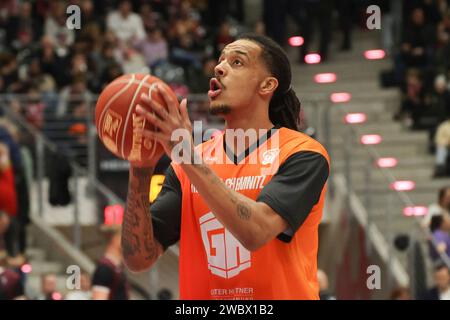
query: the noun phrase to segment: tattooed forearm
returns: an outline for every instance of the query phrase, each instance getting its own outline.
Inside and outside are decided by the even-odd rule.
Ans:
[[[156,260],[158,253],[158,248],[153,235],[153,228],[149,211],[150,206],[149,197],[150,180],[153,173],[153,168],[132,168],[130,171],[129,184],[126,209],[123,222],[122,241],[123,254],[126,261],[130,259],[134,259],[152,261]]]
[[[249,220],[251,216],[251,211],[250,207],[246,204],[242,202],[241,202],[237,204],[237,213],[240,218],[244,220]]]

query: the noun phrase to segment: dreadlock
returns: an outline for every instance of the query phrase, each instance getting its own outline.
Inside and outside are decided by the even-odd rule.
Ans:
[[[241,35],[237,38],[251,41],[257,43],[262,49],[262,57],[269,71],[278,81],[278,86],[269,104],[269,117],[272,123],[298,131],[298,126],[300,118],[301,103],[297,97],[295,92],[292,88],[291,83],[292,76],[290,63],[286,54],[282,48],[273,40],[265,36],[250,33]]]

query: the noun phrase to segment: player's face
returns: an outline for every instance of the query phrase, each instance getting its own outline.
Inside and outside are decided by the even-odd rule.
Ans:
[[[238,40],[224,47],[215,70],[215,77],[210,80],[210,88],[208,95],[210,102],[210,111],[214,114],[227,114],[237,109],[251,105],[253,99],[258,93],[259,87],[262,81],[268,74],[260,56],[262,51],[261,47],[257,44],[248,40]]]

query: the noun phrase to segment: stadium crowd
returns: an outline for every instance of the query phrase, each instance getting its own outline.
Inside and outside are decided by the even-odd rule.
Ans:
[[[429,134],[429,149],[431,153],[435,153],[435,177],[444,177],[450,174],[448,163],[448,147],[450,143],[450,59],[450,2],[446,0],[415,0],[403,2],[402,32],[399,47],[394,58],[395,67],[390,77],[384,78],[389,82],[400,87],[402,92],[402,101],[401,106],[394,118],[413,130],[427,130]]]

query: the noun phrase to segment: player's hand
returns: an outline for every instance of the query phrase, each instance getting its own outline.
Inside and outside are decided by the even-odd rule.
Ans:
[[[180,155],[190,156],[193,151],[192,126],[187,110],[187,99],[183,99],[180,103],[169,95],[163,85],[156,88],[163,98],[167,107],[167,109],[156,101],[151,99],[145,94],[141,96],[140,104],[136,108],[136,112],[144,117],[148,121],[156,127],[157,131],[143,129],[142,134],[144,137],[153,138],[162,145],[167,155],[175,162],[180,162]],[[181,147],[184,154],[180,154]]]

